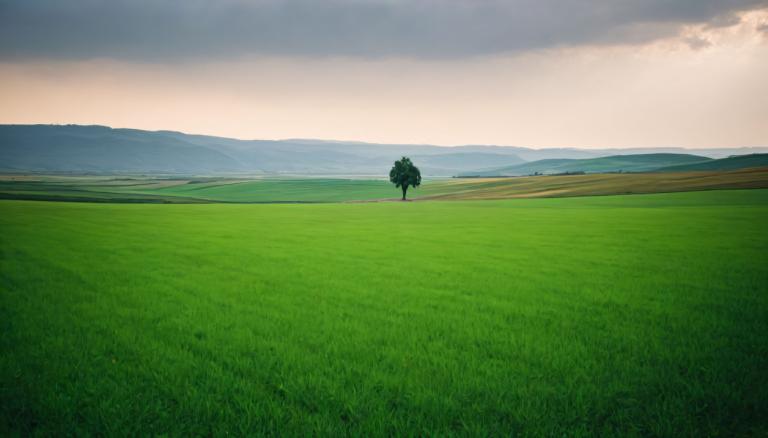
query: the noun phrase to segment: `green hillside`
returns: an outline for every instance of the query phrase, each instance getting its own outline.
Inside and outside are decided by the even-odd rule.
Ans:
[[[654,154],[617,155],[605,157],[585,159],[552,159],[540,160],[522,164],[472,172],[464,172],[461,176],[514,176],[531,175],[535,173],[544,174],[572,173],[577,172],[593,173],[610,172],[638,172],[654,170],[663,167],[712,161],[711,158],[695,155],[683,154],[658,153]]]
[[[760,167],[768,167],[768,154],[751,154],[747,155],[736,156],[720,159],[712,160],[696,163],[664,167],[656,170],[662,172],[700,171],[715,170],[730,170]]]
[[[0,428],[6,436],[766,436],[768,404],[768,292],[765,281],[768,276],[768,190],[749,190],[654,195],[494,201],[289,205],[143,205],[0,201]]]
[[[330,202],[395,198],[399,196],[398,192],[389,181],[372,179],[304,179],[268,179],[244,181],[216,181],[208,183],[189,183],[156,189],[150,188],[139,190],[130,190],[146,194],[160,196],[177,196],[216,201],[239,202],[269,202],[273,201],[296,202]],[[446,193],[441,182],[425,182],[421,187],[409,190],[409,198]]]
[[[273,178],[155,178],[39,176],[0,175],[0,198],[11,199],[134,203],[187,203],[232,202],[236,203],[369,201],[399,199],[400,193],[391,183],[383,179]],[[408,199],[495,199],[529,197],[558,197],[668,192],[722,189],[768,188],[768,168],[751,168],[727,171],[617,173],[496,178],[470,178],[424,179],[420,187],[408,191]]]

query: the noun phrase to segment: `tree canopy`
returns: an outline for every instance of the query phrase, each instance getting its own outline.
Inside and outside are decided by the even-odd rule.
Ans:
[[[420,185],[421,181],[421,177],[419,169],[411,161],[409,157],[403,157],[399,160],[394,162],[394,164],[390,172],[390,181],[396,185],[396,187],[401,188],[403,195],[402,200],[406,200],[406,193],[409,186],[414,188]]]

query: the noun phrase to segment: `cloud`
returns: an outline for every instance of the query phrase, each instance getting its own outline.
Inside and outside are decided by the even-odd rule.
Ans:
[[[137,61],[240,57],[252,55],[450,58],[525,51],[551,47],[593,44],[639,44],[674,35],[685,25],[730,26],[738,22],[737,12],[767,6],[768,0],[383,0],[69,0],[0,0],[0,59],[37,58],[81,59],[105,57]]]
[[[691,36],[683,38],[683,40],[691,49],[696,50],[703,49],[711,46],[712,44],[708,39],[702,38],[698,36]]]

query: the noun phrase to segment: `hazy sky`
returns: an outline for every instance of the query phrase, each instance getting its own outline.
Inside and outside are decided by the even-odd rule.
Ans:
[[[768,1],[712,0],[241,0],[0,0],[0,123],[80,123],[151,129],[168,129],[245,138],[317,138],[409,143],[600,147],[676,146],[701,147],[768,146]]]

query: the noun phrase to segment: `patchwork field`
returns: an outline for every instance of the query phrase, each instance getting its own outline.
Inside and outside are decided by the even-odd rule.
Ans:
[[[303,178],[143,177],[134,177],[15,175],[0,175],[0,199],[13,199],[137,203],[208,203],[212,202],[249,203],[302,202],[306,203],[390,200],[400,199],[401,192],[385,179]],[[768,167],[727,171],[705,171],[622,174],[618,173],[500,178],[425,179],[419,188],[409,190],[408,197],[412,199],[448,199],[455,200],[582,196],[672,192],[723,189],[768,188]]]
[[[765,436],[768,423],[768,190],[732,190],[667,194],[465,202],[359,203],[308,205],[137,205],[0,200],[0,432],[27,435],[394,435],[545,435]],[[162,187],[120,187],[121,192],[183,192],[187,184]],[[205,192],[236,199],[244,186],[216,184]],[[509,181],[447,181],[442,184],[487,184],[490,191]],[[427,183],[413,194],[430,193]],[[375,199],[378,188],[362,190]]]

